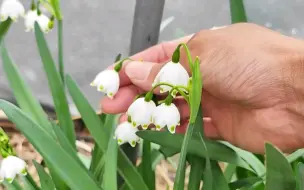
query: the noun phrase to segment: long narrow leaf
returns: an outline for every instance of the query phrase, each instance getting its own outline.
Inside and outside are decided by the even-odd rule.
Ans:
[[[201,176],[203,175],[204,171],[204,160],[206,160],[197,156],[190,155],[189,157],[189,161],[188,161],[191,166],[191,168],[189,178],[188,189],[191,190],[195,190],[200,189]],[[204,185],[205,187],[205,182]]]
[[[117,189],[117,159],[118,145],[115,139],[111,138],[109,141],[108,147],[105,156],[105,162],[106,162],[104,171],[103,180],[103,188],[106,189]],[[116,128],[112,127],[112,131],[111,136],[114,136],[115,129]]]
[[[304,149],[300,149],[287,156],[287,159],[289,163],[293,162],[299,158],[303,156],[304,156]]]
[[[36,149],[43,157],[46,160],[51,163],[54,168],[58,174],[70,187],[76,190],[91,189],[89,190],[100,189],[97,185],[95,181],[88,175],[87,171],[68,154],[62,147],[58,145],[56,141],[52,139],[50,135],[46,134],[42,129],[18,108],[12,104],[7,102],[3,100],[0,100],[0,107],[5,113],[10,120],[15,123],[17,129],[21,131],[25,137],[29,140]]]
[[[0,23],[0,41],[1,43],[3,39],[10,27],[12,23],[12,21],[9,17],[6,21]]]
[[[64,132],[72,146],[75,147],[75,141],[76,139],[75,134],[74,127],[69,110],[67,99],[65,93],[64,86],[57,71],[55,64],[47,44],[43,34],[39,26],[36,21],[35,26],[35,32],[36,40],[40,55],[41,58],[44,66],[45,72],[47,75],[49,86],[52,94],[56,112],[60,125],[63,129]]]
[[[152,164],[151,149],[151,145],[150,141],[146,141],[146,139],[143,143],[143,148],[142,161],[142,165],[141,172],[142,170],[142,175],[146,184],[148,185],[149,189],[155,189],[155,175],[152,169]]]
[[[297,190],[304,190],[304,164],[302,163],[298,163],[297,165],[296,174],[297,186]]]
[[[2,52],[3,67],[9,82],[11,89],[12,89],[17,102],[20,108],[34,119],[44,130],[50,134],[53,134],[52,127],[47,118],[47,116],[41,106],[37,99],[34,96],[30,90],[29,85],[26,84],[22,78],[20,73],[10,57],[6,49],[2,43],[1,54]]]
[[[267,142],[265,146],[266,152],[266,164],[267,168],[266,173],[266,185],[265,190],[287,190],[295,189],[296,187],[296,181],[291,167],[284,155],[276,148]]]
[[[212,174],[213,178],[212,183],[213,181],[213,190],[229,190],[229,187],[224,175],[223,174],[223,173],[217,161],[211,161]]]
[[[238,166],[242,167],[251,171],[253,171],[247,163],[241,158],[230,148],[218,142],[216,142],[205,139],[206,146],[209,152],[210,159],[236,164]],[[140,137],[165,147],[168,147],[177,151],[181,150],[181,145],[183,141],[183,135],[181,134],[176,134],[172,135],[165,132],[151,131],[138,131],[137,134]],[[189,142],[189,150],[188,148],[189,153],[205,158],[206,157],[206,153],[200,140],[195,139],[191,139]],[[162,139],[166,139],[165,141]],[[218,153],[220,152],[221,154]]]
[[[230,0],[230,7],[231,23],[247,22],[247,18],[246,13],[244,6],[243,0]]]
[[[43,167],[34,160],[33,159],[33,163],[39,176],[41,187],[41,189],[46,190],[54,190],[55,188],[55,186],[51,178],[45,171]]]
[[[88,101],[75,83],[70,76],[66,76],[66,83],[71,96],[85,123],[87,127],[94,139],[100,149],[104,152],[106,151],[108,142],[109,134],[101,127],[102,125],[100,118],[97,115],[94,110],[90,105]],[[139,189],[143,190],[148,189],[141,176],[133,165],[131,161],[129,160],[121,149],[119,149],[118,154],[118,170],[121,175],[125,181],[131,189]]]

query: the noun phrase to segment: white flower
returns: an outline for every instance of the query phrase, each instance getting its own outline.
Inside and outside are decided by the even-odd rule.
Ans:
[[[152,85],[153,86],[154,86],[159,83],[165,82],[175,86],[178,86],[176,85],[187,87],[189,79],[189,76],[187,72],[183,66],[179,63],[169,62],[168,63],[164,65],[157,75]],[[160,87],[160,91],[161,93],[168,92],[171,90],[171,87],[165,85],[161,85]]]
[[[25,175],[27,174],[26,167],[26,162],[23,160],[15,156],[9,156],[5,158],[4,158],[1,163],[0,174],[0,180],[2,181],[5,179],[9,182],[11,183],[18,174]]]
[[[29,10],[25,16],[25,27],[27,32],[30,31],[32,31],[34,28],[35,21],[36,21],[38,17],[37,10],[30,10],[30,12]]]
[[[138,130],[138,129],[133,127],[131,123],[127,121],[124,122],[118,125],[115,131],[115,134],[114,139],[117,139],[118,144],[120,145],[128,142],[132,147],[135,147],[137,142],[139,141],[139,137],[136,134],[136,133]]]
[[[91,84],[91,86],[97,86],[98,91],[100,91],[106,93],[108,97],[112,99],[115,95],[117,92],[119,88],[119,77],[118,72],[117,72],[114,70],[106,70],[99,73]]]
[[[135,100],[130,106],[127,111],[127,114],[130,118],[134,127],[137,127],[141,125],[143,129],[147,129],[148,127],[152,122],[152,115],[153,111],[156,107],[155,103],[151,100],[150,101],[146,101],[144,97],[143,97]]]
[[[42,14],[40,14],[39,16],[38,14],[37,21],[40,27],[43,32],[47,33],[51,30],[50,29],[49,25],[51,21],[50,20],[48,17]]]
[[[167,127],[171,134],[175,133],[176,126],[180,124],[180,114],[177,107],[172,103],[170,105],[166,105],[165,103],[160,104],[162,105],[157,106],[153,113],[153,122],[155,125],[156,126],[156,130],[160,130],[166,126],[168,126]]]
[[[4,0],[1,6],[0,11],[0,20],[3,21],[7,20],[9,16],[13,21],[17,21],[17,20],[19,16],[24,16],[25,12],[25,10],[22,4],[17,0]]]
[[[25,27],[27,32],[35,30],[34,29],[34,25],[36,21],[39,25],[42,31],[46,33],[47,33],[51,30],[50,29],[49,25],[51,21],[50,20],[48,17],[42,14],[38,15],[37,10],[29,10],[25,16]]]

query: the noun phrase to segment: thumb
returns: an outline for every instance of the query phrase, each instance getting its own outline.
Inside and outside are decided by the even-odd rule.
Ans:
[[[156,76],[164,64],[157,63],[153,62],[145,62],[137,61],[133,61],[126,64],[125,71],[126,74],[130,79],[133,84],[139,87],[145,91],[147,91],[151,89],[152,88],[152,84]]]

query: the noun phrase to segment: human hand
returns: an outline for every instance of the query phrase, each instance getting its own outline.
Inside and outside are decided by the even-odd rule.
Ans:
[[[216,30],[203,30],[193,36],[189,36],[179,40],[165,43],[155,46],[132,57],[135,61],[143,58],[144,62],[127,62],[120,73],[121,83],[121,88],[112,101],[106,97],[101,102],[102,110],[107,113],[121,113],[125,112],[137,94],[151,89],[151,85],[156,75],[164,63],[168,61],[177,45],[182,42],[186,42],[193,57],[198,56],[201,60],[201,70],[203,77],[203,89],[202,104],[204,116],[204,128],[206,137],[225,140],[239,147],[253,152],[260,153],[264,152],[264,143],[269,141],[284,151],[291,151],[304,145],[303,131],[304,113],[303,107],[304,99],[304,85],[301,81],[304,77],[302,58],[304,54],[304,45],[302,41],[291,38],[253,24],[237,24]],[[176,128],[179,133],[185,131],[189,114],[188,106],[184,100],[178,98],[175,102],[181,113],[181,126]],[[182,53],[181,62],[189,72],[185,54]]]

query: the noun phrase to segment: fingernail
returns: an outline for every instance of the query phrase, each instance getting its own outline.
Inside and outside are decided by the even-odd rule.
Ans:
[[[127,75],[130,79],[142,81],[147,79],[148,78],[153,66],[153,63],[147,62],[141,62],[133,61],[135,62],[130,62],[126,65],[126,69],[125,71]]]

